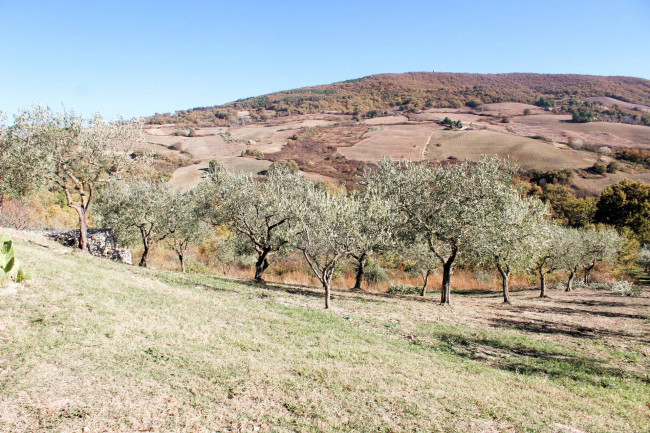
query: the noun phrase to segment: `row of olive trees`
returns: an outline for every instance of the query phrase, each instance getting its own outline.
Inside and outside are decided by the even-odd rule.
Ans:
[[[546,276],[561,269],[568,271],[567,291],[571,289],[578,267],[585,270],[585,283],[597,262],[614,260],[621,242],[617,233],[611,230],[581,230],[558,227],[549,223],[547,206],[537,199],[523,196],[515,188],[514,178],[515,168],[509,162],[493,158],[485,158],[476,163],[464,163],[448,167],[436,167],[408,162],[383,161],[363,177],[360,190],[351,194],[307,180],[299,174],[280,166],[270,170],[265,181],[258,181],[249,175],[228,173],[220,164],[211,164],[207,175],[199,187],[187,193],[176,193],[166,185],[147,182],[115,182],[103,192],[98,207],[104,223],[117,229],[122,237],[141,239],[144,251],[140,265],[146,266],[148,250],[153,243],[165,240],[176,250],[183,268],[183,257],[189,243],[198,241],[206,232],[205,225],[228,228],[249,245],[256,255],[254,279],[260,282],[274,255],[294,250],[300,251],[325,290],[325,304],[329,308],[332,278],[341,260],[348,257],[355,261],[357,268],[356,287],[360,287],[365,265],[370,257],[377,253],[394,252],[413,262],[423,275],[425,292],[428,278],[435,269],[442,267],[441,303],[449,304],[454,266],[459,262],[493,267],[501,274],[504,302],[509,302],[509,279],[512,273],[536,270],[540,277],[541,296],[546,296]]]
[[[357,280],[355,286],[359,289],[368,258],[377,253],[401,251],[405,257],[415,257],[426,281],[433,270],[442,266],[441,302],[449,304],[454,266],[462,262],[494,266],[502,276],[504,301],[509,302],[508,282],[511,273],[536,269],[540,276],[541,296],[545,296],[545,277],[556,270],[569,270],[568,291],[579,267],[584,267],[586,281],[596,262],[612,260],[621,242],[614,231],[577,231],[548,225],[548,208],[538,200],[522,196],[516,189],[514,179],[515,167],[507,161],[491,158],[444,167],[406,162],[383,161],[362,177],[360,191],[350,194],[308,180],[282,166],[272,169],[265,181],[260,182],[247,175],[227,173],[219,164],[212,164],[204,182],[194,191],[180,193],[161,183],[123,180],[128,170],[140,164],[130,156],[130,150],[140,137],[140,125],[136,122],[104,123],[100,117],[88,120],[70,113],[56,113],[39,106],[15,115],[14,125],[0,127],[0,194],[26,194],[41,187],[58,188],[64,193],[68,205],[78,212],[81,232],[80,246],[85,249],[89,214],[99,187],[103,186],[97,205],[99,221],[117,230],[124,241],[140,240],[144,249],[140,264],[146,267],[151,246],[165,240],[176,253],[184,269],[187,246],[202,239],[206,225],[226,227],[245,240],[256,253],[255,279],[261,281],[273,255],[292,250],[299,250],[324,287],[328,307],[333,274],[341,260],[349,256],[357,263]]]

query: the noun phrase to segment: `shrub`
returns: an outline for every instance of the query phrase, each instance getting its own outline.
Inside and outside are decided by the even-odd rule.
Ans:
[[[293,160],[283,160],[279,161],[276,161],[271,164],[270,169],[271,170],[277,169],[284,168],[288,170],[293,173],[295,173],[299,171],[299,167],[297,163]]]
[[[389,278],[385,271],[381,266],[376,263],[372,263],[364,269],[364,276],[369,283],[374,283],[385,282],[389,280]]]
[[[606,171],[609,173],[615,173],[620,170],[620,165],[616,162],[615,161],[611,161],[607,166],[607,167]]]
[[[621,280],[611,285],[611,290],[621,295],[628,296],[637,296],[641,293],[641,289],[638,287],[635,288],[632,283],[626,280]]]
[[[526,116],[530,114],[531,112],[531,110],[527,108],[523,110],[524,117],[525,116]]]
[[[264,158],[264,153],[256,149],[247,149],[243,151],[242,150],[241,155],[242,157],[246,157],[248,156],[253,157],[259,160]]]
[[[465,105],[471,108],[475,108],[481,105],[481,103],[475,100],[469,100]]]
[[[404,284],[398,284],[390,287],[388,291],[389,294],[398,295],[420,295],[422,290],[420,287]]]
[[[604,164],[597,162],[592,166],[591,170],[597,174],[598,174],[602,175],[606,173],[607,169],[607,168]]]
[[[570,136],[568,138],[568,145],[572,148],[578,150],[582,149],[584,146],[583,140]]]
[[[572,117],[572,121],[575,123],[586,123],[594,121],[595,117],[594,113],[587,109],[582,107],[576,110],[575,109],[571,111]]]
[[[510,117],[507,115],[503,115],[501,118],[501,123],[510,123]]]

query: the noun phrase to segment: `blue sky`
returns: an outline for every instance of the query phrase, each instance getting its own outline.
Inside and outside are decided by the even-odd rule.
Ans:
[[[87,115],[99,110],[110,119],[120,115],[127,117],[212,105],[279,90],[333,82],[384,72],[430,71],[492,73],[507,72],[570,73],[635,76],[650,79],[650,0],[588,1],[352,1],[134,1],[0,1],[0,110],[10,113],[35,103],[68,108]]]

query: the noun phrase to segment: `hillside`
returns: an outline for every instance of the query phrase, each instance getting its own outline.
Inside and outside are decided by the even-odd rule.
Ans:
[[[329,84],[276,92],[270,94],[242,99],[217,107],[203,107],[177,112],[175,116],[186,121],[211,120],[215,115],[219,118],[226,112],[222,109],[249,110],[261,109],[296,114],[335,112],[348,114],[361,113],[371,110],[383,110],[396,107],[408,112],[432,108],[459,108],[472,101],[479,104],[510,102],[532,104],[541,97],[560,99],[576,98],[581,99],[595,98],[605,102],[619,101],[625,104],[650,105],[650,80],[632,77],[613,77],[561,74],[533,74],[525,73],[491,74],[447,73],[414,72],[398,74],[381,74]]]
[[[0,298],[0,431],[83,431],[97,432],[160,431],[425,431],[434,429],[452,432],[647,432],[648,298],[631,298],[584,289],[568,294],[554,290],[551,299],[539,300],[535,291],[515,291],[512,306],[502,305],[498,292],[477,293],[457,291],[452,308],[438,306],[436,293],[425,299],[336,292],[333,311],[323,312],[319,289],[273,285],[263,287],[212,277],[145,270],[81,255],[32,235],[11,231],[25,265],[35,278],[16,291],[2,289]]]

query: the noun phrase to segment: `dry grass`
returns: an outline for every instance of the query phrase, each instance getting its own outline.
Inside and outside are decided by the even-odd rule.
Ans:
[[[597,154],[560,148],[543,140],[539,140],[491,131],[474,130],[466,131],[439,131],[433,135],[426,151],[426,158],[431,159],[444,160],[450,157],[454,157],[460,160],[468,159],[477,160],[483,155],[497,155],[503,158],[509,157],[520,164],[523,169],[546,169],[550,167],[557,169],[590,167],[598,158]]]
[[[383,128],[364,134],[365,139],[349,147],[340,147],[338,151],[348,159],[372,162],[380,161],[384,157],[391,157],[398,160],[421,160],[425,146],[430,136],[437,127],[420,125],[387,125]]]
[[[582,139],[586,144],[595,145],[624,146],[646,147],[650,146],[650,128],[646,126],[606,122],[575,123],[569,122],[571,115],[540,114],[536,115],[517,117],[511,126],[516,134],[523,135],[539,135],[555,139],[559,141],[566,141],[567,137],[571,136]]]
[[[17,251],[35,278],[15,294],[0,297],[0,430],[13,432],[86,431],[94,432],[333,431],[560,432],[564,431],[613,432],[648,432],[648,298],[627,298],[595,291],[551,292],[552,299],[538,299],[535,292],[515,291],[511,307],[502,305],[497,294],[452,295],[452,308],[438,306],[435,295],[427,298],[336,292],[333,311],[322,311],[321,290],[299,286],[269,285],[263,288],[216,278],[144,270],[19,241]]]

